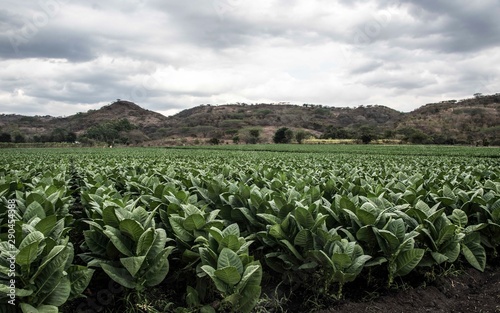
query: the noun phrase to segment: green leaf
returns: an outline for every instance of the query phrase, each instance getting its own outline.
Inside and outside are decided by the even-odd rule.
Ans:
[[[273,237],[279,240],[286,238],[286,235],[282,229],[280,224],[276,224],[269,227],[269,234]]]
[[[20,250],[29,245],[30,245],[35,242],[40,243],[44,240],[45,237],[44,236],[40,231],[34,231],[36,232],[29,233],[21,242],[18,248]]]
[[[172,251],[174,247],[167,247],[160,252],[154,259],[151,263],[146,272],[144,276],[146,281],[146,286],[151,287],[160,284],[165,278],[169,271],[169,264],[168,257]]]
[[[131,243],[129,239],[122,235],[119,230],[115,228],[108,225],[106,225],[104,230],[104,234],[108,237],[118,251],[119,251],[126,256],[133,256],[133,254],[130,250]]]
[[[288,240],[280,240],[280,242],[284,244],[288,249],[298,260],[303,261],[304,261],[304,259],[301,255],[295,248]]]
[[[94,230],[87,230],[83,232],[84,234],[85,242],[90,250],[95,254],[98,255],[105,255],[106,253],[106,248],[109,241],[109,238],[107,237],[102,233],[98,231]]]
[[[54,277],[55,284],[46,284],[49,290],[45,289],[42,291],[47,294],[48,294],[42,304],[52,305],[58,307],[63,305],[68,299],[70,295],[71,291],[71,284],[69,278],[65,276],[63,277]]]
[[[219,291],[224,294],[228,294],[230,291],[230,287],[225,283],[218,278],[215,274],[215,269],[212,267],[208,265],[204,265],[200,267],[212,280]]]
[[[20,250],[16,257],[16,263],[22,266],[25,265],[29,266],[36,259],[39,245],[39,242],[33,242]]]
[[[356,211],[356,215],[358,219],[362,222],[363,225],[373,225],[375,222],[379,213],[379,211],[372,203],[368,202],[366,202]]]
[[[71,287],[70,299],[76,298],[82,294],[87,287],[95,271],[84,266],[77,265],[73,265],[67,270],[69,281],[70,279]]]
[[[468,221],[467,214],[463,211],[458,209],[454,209],[452,213],[449,217],[450,220],[453,221],[454,224],[462,228],[463,228],[467,225]]]
[[[120,260],[121,264],[125,267],[130,274],[131,276],[135,277],[138,272],[142,266],[146,258],[146,256],[137,256],[139,257],[134,257],[120,258]]]
[[[50,234],[52,230],[55,226],[57,221],[57,217],[55,215],[51,215],[41,220],[36,224],[35,229],[39,231],[46,237]]]
[[[372,257],[368,255],[359,255],[361,256],[357,257],[351,265],[346,271],[346,272],[350,273],[354,273],[357,275],[361,272],[364,266]]]
[[[243,274],[244,269],[241,261],[237,254],[233,251],[227,248],[223,248],[218,258],[217,265],[217,269],[221,269],[227,267],[231,267],[229,266],[235,267],[240,275]]]
[[[222,231],[222,235],[225,236],[229,235],[233,235],[237,237],[241,236],[240,235],[240,231],[239,227],[237,223],[233,223],[235,224],[232,224],[227,227]]]
[[[101,267],[108,276],[113,280],[119,284],[127,288],[133,289],[137,286],[136,283],[133,278],[125,268],[117,268],[110,265],[109,264],[101,263]]]
[[[480,233],[471,233],[466,236],[463,241],[461,245],[462,253],[470,264],[475,268],[482,272],[484,271],[486,264],[486,253],[484,248],[481,244],[480,237]]]
[[[351,259],[348,254],[342,253],[334,253],[331,258],[332,261],[338,270],[342,270],[345,268],[346,268],[351,265]]]
[[[62,245],[58,245],[53,247],[49,253],[42,260],[42,264],[38,268],[36,273],[31,277],[30,283],[34,282],[39,288],[39,290],[43,290],[43,288],[47,283],[51,277],[57,274],[62,272],[67,261],[69,257],[69,252],[67,247]]]
[[[425,251],[424,249],[412,249],[414,250],[409,250],[401,252],[398,256],[396,260],[396,268],[394,274],[396,276],[402,276],[406,275],[412,271],[418,264],[424,255]]]
[[[261,288],[260,286],[252,285],[248,285],[241,293],[241,297],[237,307],[238,307],[238,312],[246,313],[250,313],[257,304],[259,300],[261,292]]]
[[[312,228],[314,225],[314,219],[309,211],[305,208],[301,207],[297,207],[295,210],[294,215],[296,219],[299,224],[300,225],[305,228],[308,229]]]
[[[119,224],[119,230],[125,235],[130,238],[135,242],[138,242],[140,237],[144,233],[144,229],[140,223],[134,220],[130,219],[123,219]]]
[[[398,241],[402,242],[404,239],[406,233],[406,229],[404,221],[401,219],[397,219],[391,221],[388,226],[387,229],[389,231],[396,237]]]
[[[46,213],[41,204],[37,202],[32,202],[34,203],[29,204],[26,209],[23,215],[23,220],[28,221],[35,216],[43,219],[44,218],[46,217]]]
[[[261,284],[262,276],[262,267],[259,262],[255,264],[251,264],[246,267],[241,279],[241,280],[237,287],[238,291],[240,291],[246,287],[248,285],[253,285],[258,286]]]
[[[298,246],[300,246],[304,248],[311,248],[313,241],[313,236],[310,230],[308,229],[303,229],[297,234],[294,240],[294,244]]]
[[[241,275],[236,267],[230,266],[218,269],[214,272],[215,276],[230,286],[235,286],[241,279]]]
[[[189,216],[185,219],[183,223],[183,227],[188,231],[191,231],[198,230],[202,229],[206,222],[205,221],[204,217],[200,214],[194,214]]]
[[[239,241],[238,237],[237,237],[233,235],[228,235],[224,237],[220,243],[221,247],[225,247],[230,249],[234,251],[238,251],[241,245]]]
[[[382,250],[386,255],[390,255],[394,253],[398,248],[400,245],[400,243],[398,239],[394,234],[389,231],[383,229],[379,230],[375,229],[375,231],[376,237],[379,243],[379,245]]]
[[[119,227],[120,221],[117,216],[116,212],[116,208],[111,206],[106,206],[102,211],[102,218],[105,225],[108,225],[112,227],[117,228]]]
[[[169,219],[170,224],[174,232],[176,237],[185,242],[189,242],[195,238],[183,227],[183,220],[181,217],[177,216],[170,216]]]
[[[449,260],[449,258],[445,255],[438,252],[431,252],[431,255],[434,260],[435,260],[436,264],[440,264]]]
[[[146,255],[153,243],[155,238],[155,234],[154,229],[150,228],[143,232],[142,234],[139,238],[137,242],[136,253],[136,255],[140,256],[142,255]]]
[[[166,243],[169,239],[167,238],[166,233],[164,229],[159,228],[154,230],[155,231],[155,235],[154,240],[149,250],[148,251],[146,256],[148,260],[156,258],[165,248]]]

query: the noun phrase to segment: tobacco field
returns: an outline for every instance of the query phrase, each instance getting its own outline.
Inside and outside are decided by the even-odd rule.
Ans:
[[[408,279],[428,279],[454,268],[470,268],[482,272],[498,257],[500,241],[500,148],[397,146],[342,146],[262,145],[237,147],[170,149],[163,148],[69,149],[1,149],[0,161],[0,312],[259,312],[312,311],[331,307],[349,296],[353,289],[399,288]],[[9,305],[12,292],[12,278],[15,282],[15,305]]]

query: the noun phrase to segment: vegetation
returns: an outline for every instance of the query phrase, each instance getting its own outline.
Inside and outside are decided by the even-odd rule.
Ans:
[[[78,150],[4,149],[0,169],[0,290],[0,301],[5,304],[9,293],[9,252],[15,251],[17,304],[22,312],[67,312],[84,309],[87,301],[77,298],[85,293],[91,295],[112,280],[124,290],[107,309],[115,312],[148,310],[165,312],[216,311],[250,312],[264,305],[265,289],[289,290],[292,296],[316,301],[319,306],[332,304],[348,295],[350,285],[357,284],[366,288],[393,288],[408,276],[421,277],[462,264],[482,271],[499,252],[500,239],[500,149],[426,146],[223,145],[202,149],[82,149]],[[9,219],[15,218],[15,245],[9,245]],[[16,215],[8,215],[9,200],[15,200]],[[305,300],[297,310],[309,310]]]
[[[251,104],[239,103],[216,106],[210,105],[202,105],[180,112],[174,116],[166,117],[154,112],[146,110],[131,102],[119,100],[98,110],[93,110],[67,117],[0,115],[0,142],[68,142],[81,141],[88,145],[112,144],[161,146],[168,145],[210,144],[209,139],[216,138],[225,142],[250,143],[272,143],[278,129],[287,128],[295,133],[295,140],[300,144],[304,139],[304,133],[308,133],[319,139],[352,139],[362,143],[370,143],[376,140],[396,140],[403,143],[418,144],[471,145],[488,145],[499,146],[500,130],[498,123],[500,119],[500,93],[491,95],[477,95],[469,99],[444,101],[425,105],[409,113],[404,113],[379,105],[363,105],[353,108],[334,107],[310,104],[298,105],[282,104]],[[125,130],[118,130],[125,119],[132,127]],[[251,130],[260,132],[251,134]]]

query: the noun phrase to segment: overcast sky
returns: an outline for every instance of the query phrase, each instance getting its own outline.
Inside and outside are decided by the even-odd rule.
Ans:
[[[119,98],[132,101],[143,107],[167,115],[201,104],[289,102],[295,104],[312,103],[332,106],[385,105],[401,111],[410,111],[424,104],[443,100],[467,98],[478,92],[488,94],[500,92],[500,3],[496,0],[400,0],[335,0],[108,0],[104,1],[82,0],[3,0],[0,9],[0,113],[65,116],[101,107]]]

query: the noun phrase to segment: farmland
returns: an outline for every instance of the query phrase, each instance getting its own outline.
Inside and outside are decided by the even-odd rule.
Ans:
[[[1,312],[8,312],[9,293],[15,293],[16,307],[23,312],[108,312],[207,312],[221,311],[250,312],[308,311],[334,307],[345,299],[353,298],[360,286],[370,294],[378,290],[394,290],[416,281],[429,282],[456,269],[484,272],[497,260],[500,241],[500,148],[414,146],[280,145],[230,145],[213,147],[109,149],[3,149],[0,166],[0,298]],[[11,292],[11,277],[15,277],[15,292]]]

